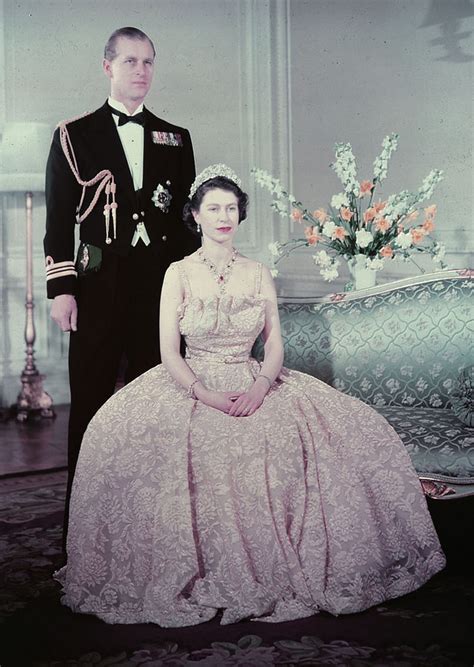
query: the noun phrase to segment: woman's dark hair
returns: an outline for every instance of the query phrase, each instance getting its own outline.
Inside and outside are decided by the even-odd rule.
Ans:
[[[239,218],[239,223],[246,219],[247,215],[248,199],[248,195],[235,183],[231,180],[222,176],[217,176],[204,182],[196,191],[190,200],[188,200],[183,209],[183,219],[186,225],[193,233],[197,235],[197,226],[194,220],[193,213],[198,211],[201,205],[203,199],[207,192],[214,189],[220,189],[233,192],[237,198],[238,202]]]

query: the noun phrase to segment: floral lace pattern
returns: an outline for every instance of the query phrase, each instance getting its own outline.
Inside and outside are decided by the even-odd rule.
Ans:
[[[306,617],[323,610],[336,614],[356,612],[416,589],[446,564],[421,489],[403,444],[386,421],[370,407],[310,376],[284,369],[257,412],[247,418],[235,418],[196,401],[159,365],[119,391],[105,404],[90,423],[82,445],[72,495],[68,547],[68,565],[55,575],[63,586],[63,602],[77,612],[92,613],[110,623],[156,623],[164,627],[188,626],[209,620],[222,610],[221,624],[230,624],[249,617],[272,623]],[[188,363],[208,387],[218,390],[244,390],[250,386],[261,365],[248,354],[263,325],[265,302],[261,296],[201,298],[188,296],[180,312],[180,326],[188,344]]]

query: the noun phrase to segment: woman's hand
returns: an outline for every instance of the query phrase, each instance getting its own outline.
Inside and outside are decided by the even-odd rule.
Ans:
[[[200,384],[197,384],[195,388],[195,395],[198,400],[207,405],[228,414],[234,404],[234,401],[238,399],[241,394],[240,392],[222,392],[209,390],[205,388]]]
[[[228,412],[229,416],[244,417],[252,415],[261,405],[269,388],[268,384],[264,378],[259,379],[261,380],[255,382],[251,388],[246,392],[241,393],[237,398],[232,401],[232,406]]]

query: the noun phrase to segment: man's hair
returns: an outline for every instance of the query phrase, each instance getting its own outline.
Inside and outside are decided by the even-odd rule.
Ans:
[[[154,56],[156,56],[156,53],[154,45],[152,41],[144,32],[137,28],[133,27],[124,27],[114,31],[109,38],[104,49],[104,58],[109,61],[111,61],[117,56],[116,47],[117,40],[121,37],[138,40],[148,41],[152,47]]]

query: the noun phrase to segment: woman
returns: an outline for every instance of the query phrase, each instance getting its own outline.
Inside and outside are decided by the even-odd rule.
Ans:
[[[275,623],[309,616],[323,609],[334,614],[355,612],[416,589],[446,564],[421,489],[403,444],[388,423],[370,407],[303,373],[281,369],[283,355],[275,290],[268,269],[238,253],[232,245],[236,229],[246,215],[247,196],[242,192],[238,177],[225,165],[212,165],[195,179],[185,213],[202,235],[202,248],[169,268],[164,281],[160,317],[162,364],[152,369],[114,395],[94,417],[85,435],[73,488],[68,545],[68,565],[56,574],[64,589],[63,602],[77,612],[92,613],[110,623],[153,622],[168,628],[205,622],[221,611],[223,625],[248,617]],[[263,365],[249,356],[254,342],[261,332],[266,345]],[[186,338],[187,358],[180,357],[180,335]]]

